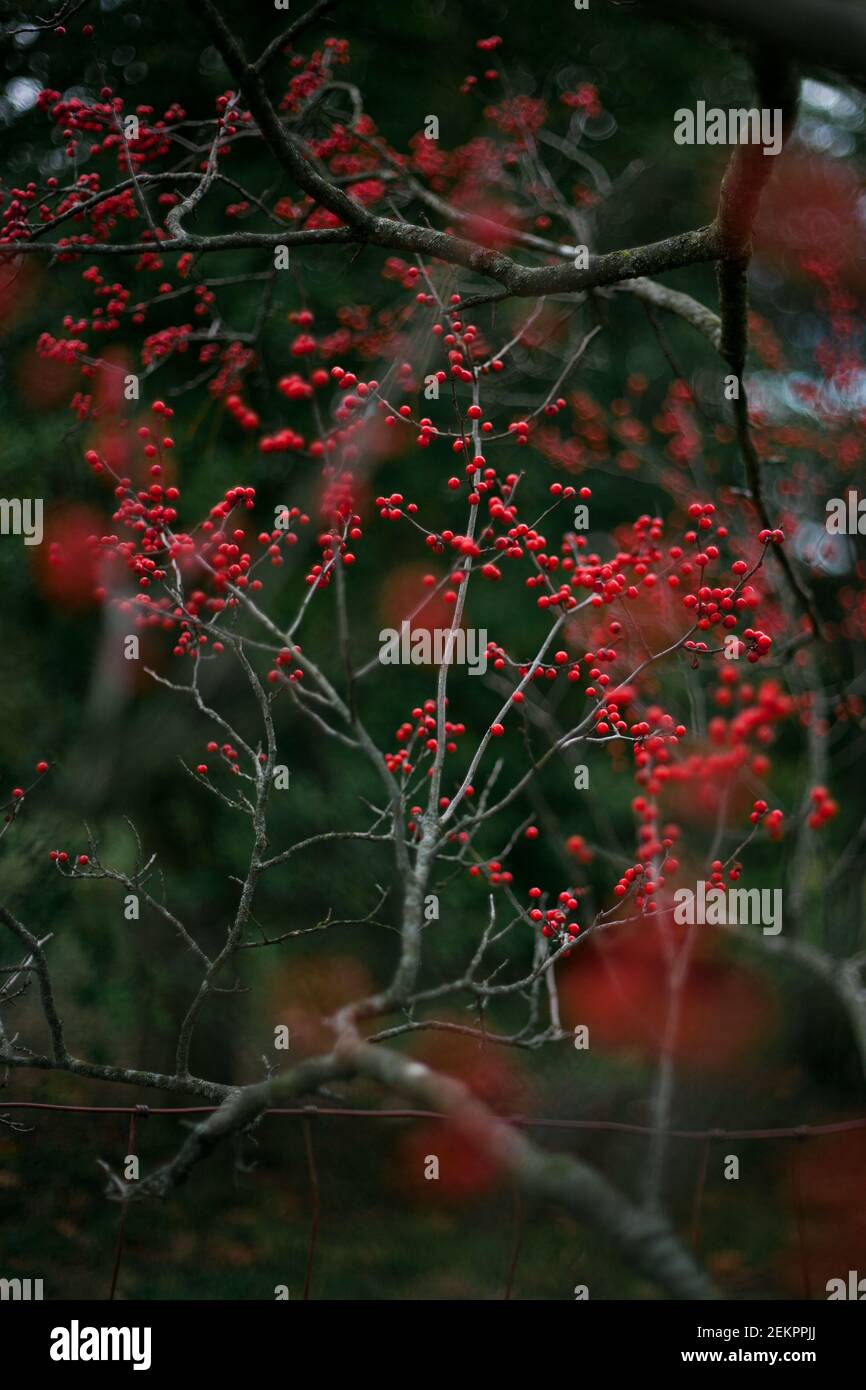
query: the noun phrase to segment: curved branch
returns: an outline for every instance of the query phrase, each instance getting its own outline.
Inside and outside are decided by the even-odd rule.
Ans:
[[[526,1195],[562,1206],[611,1241],[622,1259],[674,1298],[712,1300],[721,1295],[661,1218],[637,1209],[604,1178],[580,1159],[544,1152],[529,1141],[518,1129],[492,1112],[462,1084],[396,1052],[362,1042],[354,1035],[342,1039],[333,1053],[306,1061],[279,1077],[236,1092],[215,1113],[197,1125],[172,1161],[143,1182],[119,1186],[124,1200],[164,1194],[187,1179],[193,1167],[225,1139],[249,1127],[267,1109],[314,1090],[325,1082],[359,1076],[374,1080],[422,1108],[440,1111],[473,1146],[482,1150],[500,1172],[513,1178]]]

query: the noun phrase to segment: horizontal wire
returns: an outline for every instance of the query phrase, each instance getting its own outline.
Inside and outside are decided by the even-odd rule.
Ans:
[[[672,1138],[699,1140],[729,1138],[762,1140],[812,1137],[866,1128],[866,1116],[821,1124],[803,1124],[791,1127],[755,1129],[731,1129],[715,1128],[703,1130],[665,1129],[624,1122],[538,1117],[516,1114],[496,1116],[497,1120],[522,1128],[547,1128],[612,1132],[646,1136],[662,1133]],[[86,1115],[114,1114],[133,1115],[140,1117],[204,1115],[215,1113],[220,1106],[173,1107],[127,1106],[84,1106],[25,1101],[1,1101],[0,1114],[13,1110],[27,1110]],[[306,1106],[290,1108],[271,1107],[261,1114],[287,1117],[377,1119],[429,1119],[446,1120],[450,1117],[442,1112],[414,1109],[360,1109]]]

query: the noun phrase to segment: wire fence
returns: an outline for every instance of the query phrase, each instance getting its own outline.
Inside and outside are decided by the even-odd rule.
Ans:
[[[691,1212],[690,1243],[695,1254],[700,1244],[700,1224],[712,1142],[716,1140],[802,1140],[866,1129],[866,1116],[825,1123],[754,1129],[663,1129],[635,1123],[606,1120],[541,1117],[513,1114],[496,1117],[518,1128],[613,1133],[646,1137],[661,1135],[671,1139],[704,1143]],[[311,1121],[315,1119],[392,1120],[449,1120],[443,1112],[410,1108],[372,1109],[307,1105],[295,1107],[269,1107],[261,1115],[301,1119],[309,1183],[310,1219],[303,1299],[310,1300],[320,1213],[320,1188]],[[0,1119],[8,1124],[13,1110],[96,1116],[103,1115],[128,1115],[127,1156],[135,1155],[136,1123],[154,1117],[205,1116],[217,1112],[219,1106],[78,1105],[42,1102],[3,1100]],[[802,1298],[812,1299],[797,1145],[791,1151],[791,1185],[796,1219]],[[511,1298],[523,1243],[526,1215],[518,1186],[513,1184],[513,1240],[506,1276],[504,1300]],[[122,1200],[108,1300],[115,1299],[124,1255],[128,1200]],[[16,1132],[27,1132],[23,1126],[11,1123]]]

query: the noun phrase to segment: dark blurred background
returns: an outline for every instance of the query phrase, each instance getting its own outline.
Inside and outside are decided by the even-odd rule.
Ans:
[[[131,684],[105,676],[113,619],[93,602],[87,534],[106,528],[110,505],[81,456],[112,433],[110,408],[101,430],[68,410],[79,372],[36,357],[35,339],[91,305],[78,266],[49,266],[32,256],[13,274],[0,267],[0,490],[4,496],[43,496],[56,549],[0,543],[0,791],[21,783],[39,757],[57,765],[0,847],[0,895],[34,931],[54,933],[50,953],[72,1051],[93,1061],[171,1070],[177,1024],[197,985],[196,965],[154,913],[125,923],[118,884],[66,884],[47,860],[50,848],[86,849],[86,821],[106,863],[131,870],[135,854],[127,816],[164,874],[168,905],[211,947],[223,934],[248,845],[233,817],[181,772],[178,757],[195,764],[212,731],[192,707],[141,677]],[[481,112],[490,100],[476,39],[502,34],[497,60],[513,91],[550,100],[582,83],[596,84],[604,113],[588,123],[581,149],[602,171],[603,196],[589,166],[562,176],[564,191],[585,197],[592,250],[640,244],[710,220],[726,151],[677,147],[670,136],[677,106],[749,104],[749,61],[735,43],[698,25],[666,23],[634,5],[517,4],[371,1],[342,8],[302,42],[306,53],[328,32],[350,39],[351,65],[340,72],[360,87],[381,135],[401,150],[433,112],[448,150],[488,133]],[[311,1123],[323,1202],[312,1295],[336,1298],[501,1298],[515,1238],[514,1194],[457,1150],[440,1184],[417,1181],[424,1153],[449,1151],[434,1122],[322,1119]],[[808,73],[797,137],[766,203],[752,279],[754,308],[785,355],[785,372],[774,372],[771,347],[754,360],[757,396],[789,445],[778,449],[802,526],[823,522],[823,497],[839,495],[839,443],[863,409],[862,378],[852,375],[848,410],[809,416],[792,397],[792,382],[815,378],[815,348],[828,332],[826,306],[803,263],[811,248],[830,255],[840,283],[855,298],[861,290],[863,98],[825,73]],[[831,994],[798,967],[732,950],[701,963],[679,1063],[675,1124],[685,1129],[791,1126],[866,1114],[862,1072],[848,1024]],[[673,1141],[666,1190],[675,1219],[731,1296],[798,1297],[865,1258],[859,1198],[866,1130],[810,1141]],[[270,1118],[236,1150],[224,1148],[166,1203],[131,1208],[119,1295],[140,1298],[270,1298],[277,1283],[302,1294],[309,1215],[307,1162],[300,1120]],[[70,22],[68,35],[2,40],[0,51],[0,188],[62,172],[65,158],[34,98],[41,86],[92,96],[106,80],[128,100],[205,116],[231,79],[184,6],[104,0]],[[100,1157],[117,1166],[126,1150],[126,1118],[31,1114],[24,1136],[0,1130],[0,1274],[45,1277],[47,1297],[108,1295],[119,1209],[105,1199]],[[525,1053],[434,1035],[411,1040],[417,1054],[460,1075],[505,1112],[646,1123],[655,1056],[644,1026],[653,964],[614,993],[602,969],[587,963],[575,1020],[589,1019],[598,1045]],[[711,415],[694,414],[710,496],[742,481],[730,439],[711,428],[721,368],[707,344],[678,321],[662,321],[663,341],[630,295],[605,300],[608,327],[581,366],[580,389],[606,408],[635,373],[647,377],[641,467],[626,477],[603,450],[588,471],[598,536],[644,511],[674,511],[663,432],[652,429],[680,370]],[[224,1083],[257,1079],[281,1019],[302,1049],[319,1041],[315,1018],[388,979],[397,938],[384,928],[355,926],[309,936],[282,952],[246,952],[243,991],[214,1000],[197,1030],[192,1069]],[[256,486],[261,504],[317,508],[318,476],[305,458],[263,454],[207,391],[185,391],[195,365],[180,358],[161,367],[143,395],[171,401],[186,521],[200,516],[235,482]],[[851,951],[861,939],[863,856],[855,853],[828,909],[821,883],[862,820],[863,722],[856,708],[832,727],[821,773],[843,806],[819,847],[763,841],[750,850],[755,883],[786,883],[799,854],[801,924]],[[377,457],[367,479],[366,535],[351,592],[357,656],[366,661],[429,565],[408,529],[381,525],[370,502],[381,491],[419,495],[442,470],[408,444]],[[255,914],[275,932],[369,912],[387,887],[379,918],[394,922],[398,894],[385,850],[350,846],[311,852],[263,882]],[[262,381],[293,371],[287,312],[310,306],[324,334],[347,305],[386,309],[406,299],[382,274],[383,254],[332,249],[297,251],[263,339]],[[274,813],[273,845],[358,821],[360,798],[379,796],[368,770],[281,707],[279,731],[293,786]],[[564,839],[579,832],[597,851],[580,871],[599,904],[607,903],[615,864],[632,856],[631,779],[600,759],[592,798],[578,802],[565,769],[551,769],[536,809],[549,834],[548,879],[562,873]],[[564,1213],[528,1209],[513,1297],[568,1300],[581,1282],[597,1297],[650,1297],[652,1291]],[[862,554],[852,547],[811,571],[840,653],[826,681],[829,718],[862,652],[859,607]],[[82,1104],[177,1103],[177,1098],[17,1070],[2,1095]],[[369,728],[385,747],[414,704],[432,694],[427,673],[376,671],[363,703]],[[538,1138],[584,1155],[631,1192],[639,1186],[645,1137],[551,1130]],[[459,970],[471,928],[487,910],[484,884],[455,881],[431,951],[433,971]],[[772,804],[796,813],[813,755],[795,718],[781,728],[773,751]],[[531,650],[543,626],[533,609],[510,613],[504,586],[484,593],[473,620],[495,634],[505,612],[516,649]],[[499,393],[503,411],[539,400],[560,366],[554,341]],[[219,4],[251,54],[286,20],[268,4]],[[154,1117],[137,1125],[143,1171],[166,1158],[184,1136],[181,1120]],[[244,682],[225,664],[208,696],[250,733],[255,719]],[[291,614],[315,549],[311,533],[271,590],[274,612]],[[244,388],[267,428],[314,426],[251,376]],[[330,602],[314,605],[301,640],[337,675]],[[242,331],[254,323],[259,298],[245,285],[223,295],[225,319]],[[266,189],[273,173],[251,142],[236,159],[249,186]],[[714,305],[713,269],[700,266],[670,281]],[[511,334],[527,306],[479,318],[491,343]],[[551,466],[527,449],[528,495],[543,504]],[[37,1011],[25,1000],[12,1013],[23,1039],[43,1045]],[[252,252],[208,259],[209,276],[258,268]],[[104,351],[134,363],[138,340],[119,334]],[[166,642],[147,637],[146,660],[171,671]],[[454,703],[473,710],[475,682],[456,678]],[[725,1153],[741,1155],[740,1182],[722,1180]],[[149,314],[147,332],[178,319],[169,305]],[[519,844],[510,867],[523,885],[530,870]],[[490,695],[469,727],[477,736],[495,702]],[[508,1030],[520,1016],[504,1007],[491,1024]],[[34,11],[0,2],[6,24]],[[481,79],[468,96],[457,91],[467,72]],[[216,213],[201,214],[198,230],[221,226]]]

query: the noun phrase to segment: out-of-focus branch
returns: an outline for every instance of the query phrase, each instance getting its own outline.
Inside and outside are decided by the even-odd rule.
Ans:
[[[731,931],[741,940],[771,956],[781,956],[801,965],[822,981],[835,995],[847,1015],[855,1039],[864,1079],[866,1081],[866,985],[863,980],[866,969],[866,951],[844,959],[837,958],[812,943],[792,937],[778,936],[765,936],[761,933],[732,927]]]
[[[130,1186],[114,1180],[125,1200],[164,1194],[187,1179],[192,1169],[222,1141],[250,1126],[266,1109],[307,1093],[328,1081],[359,1076],[376,1081],[420,1107],[440,1111],[471,1144],[485,1153],[503,1175],[513,1177],[526,1195],[560,1205],[607,1238],[623,1260],[675,1298],[713,1300],[720,1294],[661,1218],[638,1209],[582,1160],[537,1149],[517,1128],[495,1115],[461,1083],[393,1050],[363,1043],[350,1029],[331,1054],[304,1062],[281,1076],[234,1093],[214,1115],[198,1124],[172,1161],[149,1178]]]
[[[720,1297],[709,1277],[702,1271],[661,1218],[638,1209],[582,1160],[540,1150],[513,1126],[492,1113],[461,1082],[435,1072],[420,1063],[388,1049],[355,1043],[349,1047],[358,1074],[373,1078],[418,1105],[440,1110],[473,1145],[485,1152],[502,1173],[514,1179],[526,1195],[565,1207],[591,1229],[603,1234],[624,1261],[675,1298],[710,1300]]]
[[[716,223],[720,242],[720,255],[717,268],[721,325],[720,350],[737,378],[737,394],[734,400],[735,427],[750,494],[763,528],[772,529],[775,524],[770,515],[764,497],[759,456],[751,436],[747,395],[743,378],[748,348],[748,266],[752,253],[752,235],[761,195],[771,174],[775,157],[759,145],[737,145],[730,159],[720,189]],[[793,66],[776,52],[761,51],[755,65],[759,107],[782,112],[782,137],[786,141],[796,118],[800,82]],[[798,578],[784,549],[773,548],[798,607],[806,614],[816,636],[821,635],[821,624],[813,599]]]
[[[119,1185],[125,1200],[150,1196],[161,1196],[186,1180],[192,1169],[225,1139],[244,1130],[277,1100],[295,1098],[313,1092],[327,1082],[350,1076],[353,1069],[343,1060],[330,1053],[325,1056],[307,1060],[278,1078],[235,1090],[228,1094],[219,1110],[195,1126],[173,1160],[159,1169],[148,1178],[130,1186],[115,1180],[115,1186]]]
[[[735,147],[727,166],[720,188],[716,221],[720,251],[718,271],[721,320],[721,351],[738,377],[742,378],[748,345],[748,303],[746,273],[752,250],[752,234],[762,192],[771,175],[776,155],[768,153],[761,144],[743,144]],[[799,85],[795,70],[784,60],[764,52],[757,57],[755,69],[759,108],[782,111],[782,140],[786,141],[796,118]]]

